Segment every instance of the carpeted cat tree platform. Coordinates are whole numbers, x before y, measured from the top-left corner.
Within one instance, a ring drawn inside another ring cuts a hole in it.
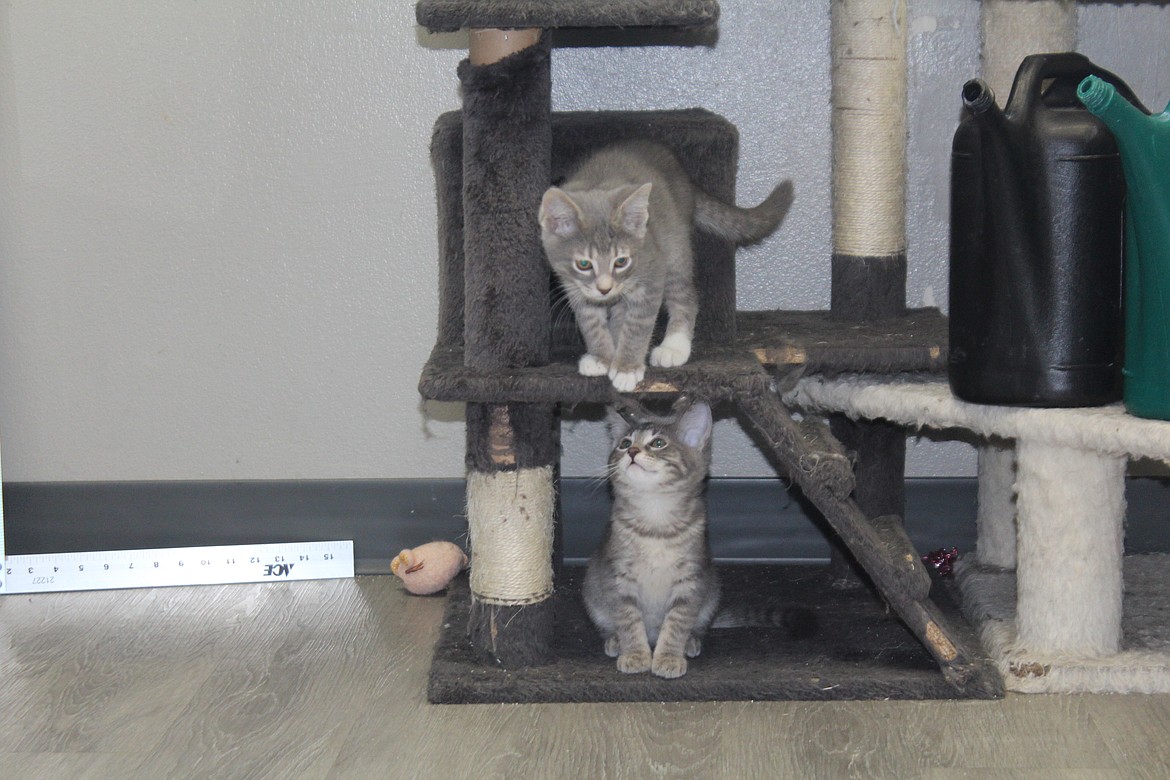
[[[976,550],[963,556],[954,566],[964,605],[1010,690],[1032,693],[1170,693],[1170,593],[1167,588],[1168,555],[1123,555],[1126,464],[1140,458],[1170,463],[1170,422],[1133,417],[1120,404],[1083,408],[1025,408],[972,404],[956,399],[943,379],[923,377],[845,376],[807,377],[796,383],[785,399],[803,409],[840,412],[854,419],[880,419],[909,428],[962,432],[1012,447],[1016,466],[1009,480],[998,480],[993,472],[980,474],[980,501],[994,507],[1011,506],[1011,511],[993,515],[982,505]]]
[[[560,404],[611,404],[617,396],[607,379],[580,377],[575,367],[582,348],[572,321],[553,325],[553,288],[535,217],[544,190],[590,150],[626,137],[652,138],[672,148],[697,184],[712,194],[734,200],[739,137],[731,123],[705,110],[553,113],[550,108],[550,28],[701,28],[715,25],[719,8],[713,0],[598,0],[575,2],[422,0],[416,7],[419,24],[432,31],[470,30],[470,57],[459,66],[463,111],[439,117],[431,143],[439,209],[440,317],[438,341],[419,381],[423,397],[467,404],[467,505],[472,559],[469,577],[453,585],[428,691],[434,702],[995,697],[1003,694],[1002,680],[941,585],[929,575],[901,526],[904,436],[882,423],[796,419],[776,391],[805,373],[939,371],[946,365],[945,321],[936,309],[905,311],[904,176],[904,7],[862,0],[834,4],[834,184],[833,306],[828,312],[736,312],[734,246],[711,236],[695,235],[700,309],[692,360],[680,368],[650,370],[633,395],[640,399],[668,399],[683,393],[734,403],[783,472],[819,510],[841,547],[835,569],[769,567],[727,570],[725,599],[803,604],[817,616],[814,635],[800,639],[762,629],[716,629],[685,677],[669,681],[617,672],[579,604],[578,573],[561,567],[556,533]],[[855,565],[869,587],[839,588],[845,564]]]

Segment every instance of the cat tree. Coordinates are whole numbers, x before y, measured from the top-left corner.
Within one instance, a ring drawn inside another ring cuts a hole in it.
[[[535,217],[543,190],[591,149],[624,137],[648,137],[672,147],[696,183],[714,195],[734,200],[738,140],[734,126],[708,111],[551,113],[548,31],[555,28],[711,28],[719,16],[715,0],[598,0],[578,2],[420,0],[416,8],[419,24],[434,32],[470,29],[470,57],[459,66],[464,108],[437,120],[432,145],[440,220],[440,324],[438,341],[419,383],[424,398],[467,403],[467,502],[472,558],[466,636],[485,668],[501,666],[517,676],[554,658],[559,404],[611,404],[617,397],[608,381],[575,373],[580,348],[573,326],[555,333],[550,319],[550,278]],[[931,579],[901,526],[903,434],[884,423],[833,423],[858,456],[856,473],[844,447],[818,419],[796,420],[774,389],[802,373],[939,371],[945,364],[945,321],[935,309],[905,311],[904,169],[904,6],[868,0],[834,3],[834,236],[832,309],[825,312],[736,312],[734,246],[710,236],[696,236],[700,313],[691,363],[675,369],[649,369],[635,396],[666,399],[684,393],[735,404],[785,473],[819,510],[850,556],[940,669],[944,688],[923,695],[998,696],[1002,683],[967,632],[931,600]],[[829,698],[858,693],[792,677],[769,694],[704,688],[701,697]],[[696,673],[645,696],[684,699]],[[878,686],[872,695],[915,695]],[[616,681],[631,691],[643,682],[628,678]]]

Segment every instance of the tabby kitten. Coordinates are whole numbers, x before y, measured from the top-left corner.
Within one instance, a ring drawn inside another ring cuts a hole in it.
[[[704,483],[710,462],[712,417],[708,404],[698,401],[670,419],[639,423],[621,432],[608,460],[614,500],[610,521],[601,544],[588,563],[582,591],[587,611],[605,640],[605,653],[617,659],[617,669],[627,673],[650,672],[663,678],[675,678],[687,673],[687,658],[700,654],[702,640],[718,608],[720,586],[708,546]]]
[[[561,187],[550,187],[543,196],[539,214],[545,253],[563,288],[588,349],[578,362],[578,373],[587,376],[608,375],[617,391],[630,392],[644,377],[647,353],[659,311],[665,305],[668,317],[664,340],[648,354],[650,365],[664,367],[680,366],[689,360],[698,306],[693,270],[692,226],[739,243],[760,240],[776,230],[792,202],[791,182],[782,182],[762,204],[747,210],[718,200],[696,188],[672,153],[664,147],[647,141],[627,141],[607,147],[590,156]]]

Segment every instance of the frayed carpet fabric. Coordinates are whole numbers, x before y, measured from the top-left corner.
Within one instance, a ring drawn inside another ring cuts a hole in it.
[[[1170,693],[1170,555],[1158,553],[1126,556],[1123,565],[1124,584],[1121,652],[1104,657],[1056,656],[1032,652],[1018,642],[1015,629],[1016,579],[1014,571],[979,565],[967,560],[960,560],[956,567],[956,577],[963,594],[964,611],[978,628],[984,646],[997,664],[1009,690],[1028,693]]]

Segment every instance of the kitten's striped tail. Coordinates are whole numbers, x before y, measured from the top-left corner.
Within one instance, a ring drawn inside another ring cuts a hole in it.
[[[795,639],[806,638],[817,632],[817,621],[815,613],[809,609],[790,605],[772,604],[733,604],[721,607],[713,620],[712,628],[733,628],[744,627],[767,628],[781,628],[787,631],[789,638]]]
[[[742,244],[758,241],[771,234],[779,225],[787,213],[793,201],[793,186],[790,180],[779,184],[763,202],[753,208],[742,208],[719,200],[700,191],[696,193],[695,223],[699,228],[718,236]]]

